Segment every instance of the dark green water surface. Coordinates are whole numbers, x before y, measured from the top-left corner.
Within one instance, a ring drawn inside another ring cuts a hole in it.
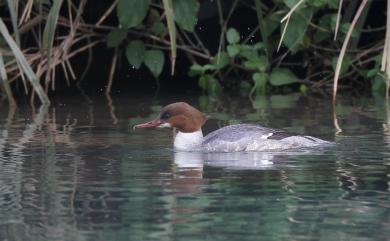
[[[113,241],[118,240],[240,240],[390,240],[390,109],[385,100],[372,98],[340,100],[333,113],[329,98],[307,97],[293,95],[258,98],[252,102],[247,99],[223,99],[219,101],[208,97],[176,98],[113,98],[112,103],[103,97],[94,99],[91,105],[80,99],[58,101],[48,108],[22,107],[12,110],[3,102],[0,108],[0,240],[52,241],[69,240]],[[249,122],[315,136],[337,142],[335,147],[304,152],[264,153],[245,153],[202,155],[198,153],[175,153],[172,148],[172,130],[133,130],[127,126],[131,125],[152,119],[162,106],[178,100],[185,100],[198,107],[211,117],[204,128],[204,134],[231,123]]]

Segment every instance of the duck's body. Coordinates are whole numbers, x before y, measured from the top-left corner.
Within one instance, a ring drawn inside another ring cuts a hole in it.
[[[252,124],[238,124],[224,127],[211,133],[204,138],[202,142],[202,150],[209,152],[224,152],[249,151],[284,150],[294,148],[300,148],[318,146],[330,143],[328,142],[314,137],[295,134],[279,130],[264,127]]]
[[[204,137],[201,128],[206,120],[205,116],[198,110],[184,102],[177,102],[164,107],[157,119],[146,123],[134,126],[138,128],[169,127],[175,127],[178,131],[175,137],[174,144],[174,149],[182,151],[224,152],[252,151],[284,150],[294,148],[301,148],[312,147],[331,144],[331,142],[326,141],[310,136],[295,134],[280,130],[260,126],[253,124],[241,124],[226,126],[211,133]]]

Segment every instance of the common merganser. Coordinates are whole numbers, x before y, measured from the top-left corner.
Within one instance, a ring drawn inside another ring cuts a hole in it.
[[[174,141],[174,149],[181,151],[227,152],[248,151],[257,151],[284,150],[294,148],[301,148],[328,145],[332,143],[315,137],[290,133],[285,131],[260,126],[253,124],[238,124],[226,126],[210,133],[204,137],[201,129],[206,121],[206,116],[197,109],[184,102],[176,102],[163,107],[156,119],[142,124],[135,125],[134,128],[162,128],[167,127],[172,128],[176,128],[177,132]]]

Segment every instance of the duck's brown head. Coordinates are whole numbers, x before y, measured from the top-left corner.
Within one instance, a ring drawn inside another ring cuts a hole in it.
[[[174,127],[179,131],[185,133],[189,133],[197,131],[203,126],[206,121],[206,118],[204,114],[195,108],[188,104],[184,102],[178,102],[167,105],[163,108],[157,118],[151,121],[141,124],[135,125],[134,128],[139,128]]]

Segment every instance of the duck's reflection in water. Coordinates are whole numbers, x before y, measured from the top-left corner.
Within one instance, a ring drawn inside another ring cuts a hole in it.
[[[272,168],[276,158],[274,154],[270,153],[250,152],[215,153],[187,152],[175,152],[174,157],[174,161],[177,167],[182,170],[189,169],[195,170],[202,171],[204,166],[219,167],[229,169],[246,170],[251,169],[256,170],[267,169]],[[277,156],[278,162],[287,159],[283,156]]]

